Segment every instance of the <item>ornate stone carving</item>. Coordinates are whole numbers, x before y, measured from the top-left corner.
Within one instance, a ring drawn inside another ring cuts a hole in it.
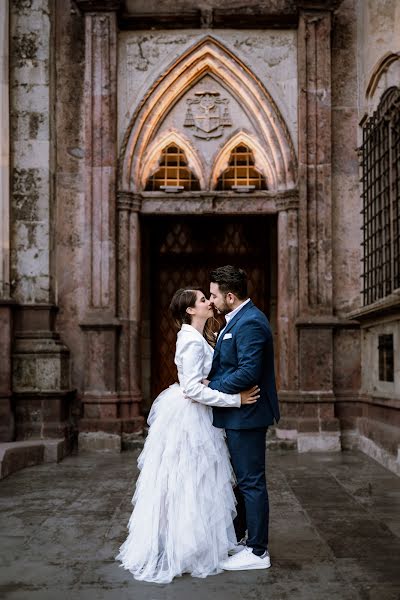
[[[243,62],[222,44],[208,35],[186,51],[178,59],[151,87],[132,116],[121,146],[120,157],[119,188],[136,191],[140,190],[145,155],[152,140],[153,133],[179,99],[199,80],[199,71],[204,75],[209,74],[225,88],[231,90],[237,101],[251,118],[252,126],[258,133],[260,144],[269,148],[270,158],[268,179],[271,189],[282,190],[295,187],[297,179],[297,161],[292,141],[286,125],[273,99],[261,83]],[[186,115],[187,126],[197,125],[192,109],[192,115]],[[214,132],[214,125],[208,122],[206,129]],[[202,124],[203,130],[197,128],[196,133],[205,130]],[[220,119],[224,118],[223,110]],[[229,113],[226,117],[228,123]]]
[[[232,126],[232,123],[228,107],[229,99],[225,98],[220,98],[220,93],[216,91],[203,91],[195,93],[195,98],[187,100],[188,106],[184,123],[184,126],[192,128],[193,134],[197,137],[208,140],[222,136],[224,132],[224,128]]]

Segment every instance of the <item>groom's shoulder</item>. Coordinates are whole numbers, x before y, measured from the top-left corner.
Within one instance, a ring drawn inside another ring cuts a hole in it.
[[[238,321],[236,325],[239,329],[249,326],[252,323],[260,325],[268,325],[268,320],[264,313],[254,305],[249,307]]]
[[[259,320],[263,322],[268,323],[268,320],[266,316],[256,305],[252,304],[246,314],[248,320]]]

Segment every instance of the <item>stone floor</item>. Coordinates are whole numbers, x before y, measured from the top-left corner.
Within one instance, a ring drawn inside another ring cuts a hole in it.
[[[355,452],[330,455],[298,455],[292,451],[287,453],[269,452],[268,475],[271,503],[271,544],[272,567],[269,571],[229,572],[202,580],[185,576],[168,585],[159,586],[134,581],[129,573],[118,567],[113,558],[125,537],[135,476],[135,453],[127,452],[120,455],[83,455],[67,457],[61,464],[45,464],[19,471],[0,482],[0,597],[4,600],[118,600],[285,600],[349,600],[400,600],[400,479],[369,458]]]

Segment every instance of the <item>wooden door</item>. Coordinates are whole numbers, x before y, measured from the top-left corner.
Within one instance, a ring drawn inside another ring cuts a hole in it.
[[[258,307],[268,315],[269,309],[270,254],[269,233],[269,220],[265,217],[198,217],[171,217],[153,218],[150,227],[151,267],[151,323],[151,394],[153,399],[164,389],[177,380],[174,358],[177,331],[168,309],[172,297],[175,291],[181,287],[196,286],[204,290],[205,295],[209,298],[209,271],[219,266],[230,264],[246,269],[249,279],[249,295]]]

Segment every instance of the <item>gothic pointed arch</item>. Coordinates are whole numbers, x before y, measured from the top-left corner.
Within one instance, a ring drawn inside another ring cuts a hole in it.
[[[297,167],[294,147],[287,127],[273,99],[259,80],[243,62],[218,41],[208,35],[188,50],[177,59],[149,91],[132,116],[121,147],[119,182],[120,189],[137,191],[140,185],[140,172],[146,150],[153,140],[159,126],[171,109],[190,88],[207,74],[212,76],[231,92],[246,112],[259,136],[259,143],[268,148],[271,176],[275,190],[294,188],[297,176]]]
[[[162,154],[165,149],[174,145],[181,150],[187,162],[187,166],[194,176],[199,182],[200,189],[205,189],[206,186],[202,166],[198,156],[190,141],[178,131],[172,131],[167,134],[157,138],[151,143],[144,153],[139,175],[140,189],[144,190],[149,179],[159,165]]]
[[[363,120],[374,113],[377,109],[385,90],[393,86],[397,87],[400,79],[400,53],[387,52],[374,66],[370,74],[366,88],[365,94],[366,106],[366,112]]]
[[[247,147],[254,157],[254,166],[266,180],[268,189],[277,189],[278,184],[275,178],[275,174],[271,160],[267,153],[256,137],[244,131],[239,131],[229,138],[225,144],[221,149],[215,159],[209,183],[211,189],[216,189],[218,180],[223,172],[227,171],[234,150],[240,146]]]

